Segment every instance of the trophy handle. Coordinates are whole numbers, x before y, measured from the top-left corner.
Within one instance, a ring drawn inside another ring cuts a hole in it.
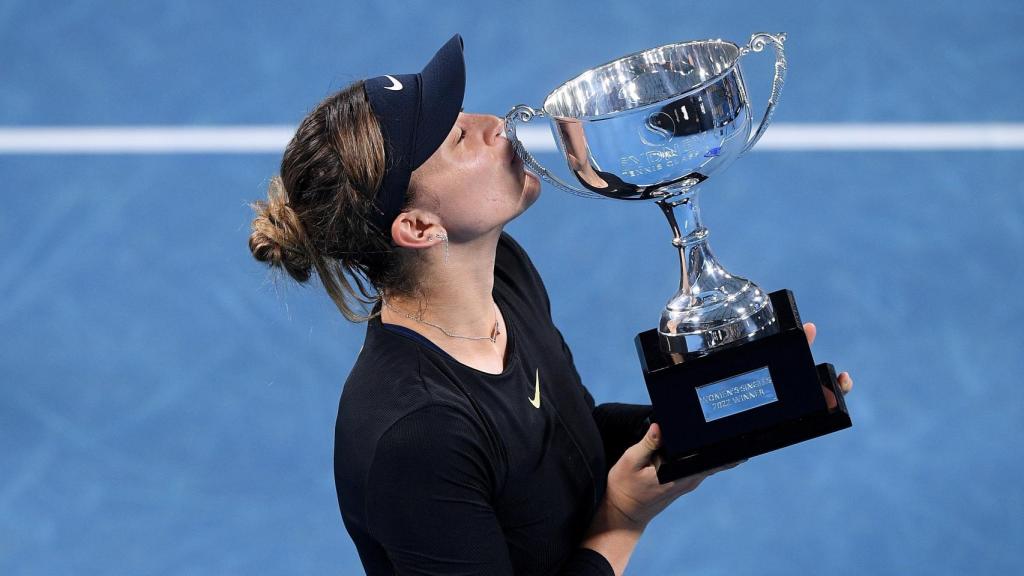
[[[560,179],[545,168],[530,154],[523,143],[518,139],[516,131],[518,122],[529,122],[535,117],[546,117],[545,112],[522,104],[512,108],[505,116],[505,133],[515,152],[523,161],[526,167],[545,181],[564,191],[580,196],[591,198],[604,198],[603,196],[571,186]]]
[[[743,151],[744,153],[754,146],[770,123],[776,104],[781,92],[785,79],[787,67],[783,44],[786,39],[786,33],[773,34],[765,33],[757,33],[752,36],[748,45],[742,48],[740,52],[741,56],[751,52],[761,52],[768,43],[772,43],[775,53],[775,72],[771,92],[764,115],[756,131],[748,141]]]

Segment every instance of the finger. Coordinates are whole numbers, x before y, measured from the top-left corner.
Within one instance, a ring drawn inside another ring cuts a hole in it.
[[[720,466],[712,469],[708,471],[708,476],[716,473],[734,468],[747,461],[746,460],[742,460]]]
[[[662,489],[674,496],[678,496],[694,490],[705,480],[709,477],[719,472],[731,469],[747,461],[745,459],[740,461],[713,468],[696,474],[678,479],[662,485]]]
[[[653,463],[657,451],[660,446],[661,440],[661,435],[660,428],[657,423],[652,423],[645,435],[640,441],[629,448],[625,451],[622,457],[623,461],[628,463],[633,469],[641,469]]]
[[[843,394],[845,395],[849,393],[853,387],[853,382],[852,378],[849,373],[844,371],[838,377],[838,383]]]
[[[649,451],[653,453],[660,447],[661,441],[660,425],[656,423],[652,423],[641,442]]]
[[[803,327],[809,346],[812,345],[816,337],[816,326],[812,323],[808,322],[803,324]]]
[[[677,480],[676,482],[695,482],[699,483],[708,477],[720,472],[731,469],[747,461],[746,459],[712,468],[702,472]]]

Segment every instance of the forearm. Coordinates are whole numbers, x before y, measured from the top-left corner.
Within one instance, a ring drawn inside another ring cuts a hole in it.
[[[622,575],[646,525],[630,519],[605,500],[599,507],[592,521],[586,537],[581,545],[602,555],[610,564],[616,576]]]

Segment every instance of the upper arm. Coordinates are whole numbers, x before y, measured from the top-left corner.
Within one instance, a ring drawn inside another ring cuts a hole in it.
[[[428,406],[406,416],[391,427],[379,440],[367,480],[366,516],[371,534],[385,549],[398,574],[487,574],[500,575],[512,573],[506,541],[491,503],[491,495],[495,481],[494,465],[479,431],[470,420],[453,409],[441,406]]]

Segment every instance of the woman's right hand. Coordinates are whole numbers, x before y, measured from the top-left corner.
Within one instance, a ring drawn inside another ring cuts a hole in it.
[[[653,423],[641,441],[627,449],[622,456],[609,472],[606,492],[604,499],[596,512],[582,546],[598,552],[608,561],[616,575],[622,575],[638,540],[643,531],[652,519],[678,497],[692,491],[707,477],[719,471],[734,467],[738,462],[664,484],[660,484],[657,477],[658,451],[661,440],[660,427]]]
[[[652,424],[641,441],[627,449],[619,460],[609,471],[605,501],[609,514],[620,516],[624,526],[642,531],[652,519],[678,497],[696,489],[704,479],[720,471],[735,467],[739,462],[716,468],[661,485],[656,475],[659,462],[657,451],[661,443],[661,434],[658,424]]]

